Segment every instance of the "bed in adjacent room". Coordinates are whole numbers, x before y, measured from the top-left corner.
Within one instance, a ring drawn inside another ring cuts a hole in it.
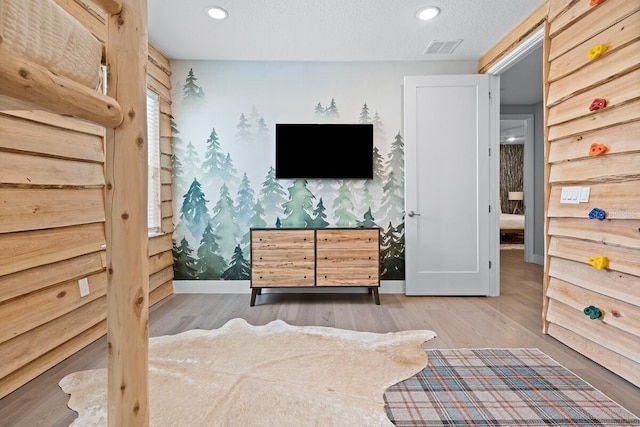
[[[525,216],[520,214],[516,214],[500,213],[500,231],[501,235],[504,234],[514,235],[515,234],[524,234],[525,224]]]

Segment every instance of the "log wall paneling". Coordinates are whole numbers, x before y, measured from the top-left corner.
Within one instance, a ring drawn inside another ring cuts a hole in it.
[[[626,274],[616,271],[608,270],[594,271],[593,267],[581,261],[573,261],[556,257],[551,257],[549,272],[550,277],[565,281],[571,283],[584,289],[588,289],[640,307],[640,296],[637,292],[637,279],[635,276]]]
[[[80,334],[88,327],[92,326],[104,320],[106,316],[106,299],[104,295],[68,313],[52,320],[47,324],[40,325],[10,340],[0,344],[0,351],[7,356],[7,361],[0,366],[0,378],[4,378],[20,368],[27,365],[41,356]],[[56,331],[55,335],[51,331]]]
[[[586,116],[599,114],[598,111],[594,112],[589,111],[589,107],[593,100],[601,97],[602,92],[607,94],[607,108],[617,106],[640,97],[640,85],[637,84],[640,80],[640,68],[617,79],[616,79],[577,95],[551,108],[549,112],[549,125],[553,125],[565,122],[574,119]]]
[[[581,0],[573,3],[570,9],[561,15],[557,19],[551,20],[550,33],[552,38],[549,58],[551,62],[572,48],[614,25],[622,19],[640,9],[637,2],[625,0],[607,0],[598,6],[598,10],[589,6],[589,2]],[[572,24],[569,28],[565,27],[561,33],[562,26],[568,23]],[[552,4],[557,2],[552,0]],[[606,15],[606,19],[601,18]]]
[[[104,193],[101,188],[77,189],[38,189],[4,188],[0,187],[0,217],[4,219],[0,224],[0,233],[42,229],[54,227],[61,227],[98,222],[104,222]]]
[[[0,302],[43,289],[71,278],[81,278],[86,277],[91,274],[104,269],[105,265],[102,260],[103,251],[92,253],[50,264],[36,267],[0,277]]]
[[[636,12],[592,38],[587,40],[573,48],[556,59],[552,61],[549,77],[550,81],[554,81],[587,64],[589,60],[585,53],[595,45],[602,44],[606,44],[608,53],[610,53],[640,38],[640,13]],[[581,31],[583,35],[586,30],[586,28]],[[551,47],[553,53],[553,43]]]
[[[73,354],[105,335],[106,331],[106,319],[91,327],[83,326],[84,331],[36,359],[14,371],[10,374],[0,380],[0,396],[5,396],[58,363]],[[106,311],[106,302],[103,307],[98,309]],[[50,338],[49,334],[44,336]]]
[[[598,114],[589,115],[569,122],[562,123],[551,128],[548,135],[550,141],[576,134],[577,133],[600,129],[604,127],[615,126],[628,122],[633,121],[637,119],[637,113],[640,109],[640,100],[637,99],[633,101],[619,106],[614,106],[598,112]]]
[[[100,223],[33,231],[4,234],[0,240],[0,252],[3,256],[0,260],[0,276],[35,267],[53,263],[93,252],[100,251],[105,243],[104,226]]]
[[[106,295],[106,276],[104,272],[88,275],[90,293],[85,297],[80,296],[79,287],[76,280],[67,281],[38,291],[34,293],[5,302],[0,305],[0,317],[6,319],[3,323],[3,327],[0,331],[0,343],[17,336],[37,327],[45,324],[97,298]],[[30,310],[35,303],[38,308],[36,311]]]
[[[581,239],[585,239],[596,242],[600,242],[606,245],[622,246],[634,249],[640,249],[640,220],[635,220],[617,221],[609,219],[604,221],[594,220],[585,223],[584,218],[550,218],[549,223],[549,235]]]
[[[548,189],[546,205],[547,262],[545,268],[543,316],[547,333],[640,387],[640,220],[640,89],[637,83],[640,78],[640,3],[621,0],[608,0],[591,7],[588,1],[551,0],[549,11],[549,46],[546,109],[547,160],[546,171]],[[577,204],[560,204],[563,186],[590,187],[589,201]],[[609,262],[606,268],[597,270],[587,262],[592,256],[605,256]],[[608,149],[604,154],[594,157],[588,155],[592,143],[603,143]],[[599,57],[589,60],[588,50],[601,43],[609,49]],[[595,97],[607,100],[606,108],[589,112],[589,106]],[[596,207],[605,211],[607,217],[602,221],[588,218],[588,213]],[[602,314],[594,320],[583,313],[584,308],[592,305],[598,307]]]
[[[103,163],[104,158],[103,135],[91,135],[84,132],[63,127],[58,127],[32,120],[0,113],[0,148],[27,153],[39,154],[54,157]],[[46,144],[41,143],[45,138],[49,142]]]
[[[2,107],[23,108],[0,111],[0,255],[0,316],[3,320],[0,332],[0,399],[106,333],[106,269],[104,148],[105,128],[98,124],[33,108],[32,104],[1,97]],[[150,46],[147,61],[148,87],[160,95],[162,201],[171,205],[171,136],[170,62],[157,48]],[[149,238],[149,303],[153,304],[173,293],[172,243],[173,223],[170,217],[162,218],[162,234]],[[102,41],[107,42],[107,15],[100,7],[105,4],[112,9],[120,8],[121,0],[55,0]],[[80,297],[78,279],[89,278],[89,296]],[[172,215],[172,208],[163,207],[163,215]]]
[[[558,325],[551,324],[549,328],[549,334],[561,341],[566,345],[578,352],[582,354],[588,354],[591,359],[615,373],[625,378],[634,384],[640,383],[640,371],[637,370],[637,364],[633,361],[611,350],[605,346],[602,346],[584,337]]]
[[[611,154],[638,151],[640,143],[640,121],[635,121],[629,123],[617,125],[617,126],[585,133],[578,135],[573,135],[559,140],[551,141],[549,153],[549,163],[556,163],[558,162],[588,157],[588,151],[591,144],[606,141],[607,153]]]
[[[639,42],[635,42],[612,52],[607,51],[597,60],[588,62],[587,52],[585,52],[585,65],[572,73],[560,79],[550,83],[547,101],[547,106],[552,106],[574,95],[618,77],[625,73],[629,72],[640,67],[640,46]]]

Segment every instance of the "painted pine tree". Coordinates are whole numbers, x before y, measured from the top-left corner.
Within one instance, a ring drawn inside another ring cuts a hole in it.
[[[257,128],[260,115],[255,105],[253,105],[250,113],[246,116],[246,120],[249,126],[249,129],[255,132]]]
[[[180,219],[186,222],[187,227],[193,236],[197,239],[199,239],[210,220],[210,218],[206,204],[209,201],[205,199],[205,194],[202,192],[200,183],[195,177],[189,189],[183,197],[183,203],[180,211],[181,213]]]
[[[384,180],[384,159],[377,147],[385,142],[383,126],[378,113],[376,112],[372,121],[374,128],[373,170],[373,179],[365,181],[364,188],[369,194],[365,196],[366,200],[371,200],[371,202],[364,205],[370,207],[373,211],[377,211],[382,195],[382,188]]]
[[[326,108],[325,113],[325,117],[330,121],[334,121],[339,119],[340,118],[336,103],[334,98],[332,98],[329,107]]]
[[[246,173],[244,173],[237,193],[236,203],[237,223],[243,228],[247,223],[252,214],[255,203],[254,195],[254,191],[251,187],[249,180]]]
[[[272,165],[268,170],[260,192],[260,200],[264,209],[265,215],[264,217],[267,224],[274,225],[276,218],[283,216],[283,205],[286,201],[286,192],[275,177],[275,170]]]
[[[197,78],[196,78],[192,68],[188,72],[185,82],[183,86],[183,103],[188,103],[196,101],[203,101],[205,96],[204,92],[201,86],[197,85]]]
[[[189,246],[189,244],[186,238],[182,238],[178,247],[174,240],[172,247],[173,259],[174,279],[179,280],[191,280],[196,278],[197,271],[195,265],[196,260],[191,255],[193,251]]]
[[[404,184],[403,180],[404,174],[404,145],[402,137],[399,132],[391,145],[391,149],[385,167],[385,181],[383,185],[383,193],[381,206],[376,215],[378,217],[400,222],[404,211]]]
[[[190,184],[194,178],[201,178],[200,163],[200,159],[198,154],[193,144],[189,141],[184,151],[184,155],[181,159],[182,166],[183,172],[183,178],[186,186]]]
[[[202,175],[204,184],[208,191],[217,191],[224,181],[222,177],[225,159],[225,155],[221,151],[221,147],[215,127],[213,127],[206,142],[204,160],[202,164]]]
[[[222,182],[226,184],[228,188],[237,186],[239,182],[237,171],[234,166],[230,153],[227,153],[223,161],[222,165],[221,174],[221,178]]]
[[[323,198],[323,203],[327,206],[332,206],[334,200],[337,196],[337,191],[340,187],[342,181],[335,179],[322,179],[320,180],[314,180],[312,183],[313,193],[316,198]]]
[[[263,144],[270,142],[271,138],[270,132],[266,122],[264,118],[260,117],[258,120],[254,138],[256,142]]]
[[[252,216],[248,219],[248,225],[246,233],[242,236],[241,243],[243,251],[247,254],[247,257],[250,257],[247,250],[249,246],[250,240],[250,228],[266,228],[267,224],[264,219],[264,210],[260,201],[258,200],[253,207],[253,212]]]
[[[343,179],[342,185],[339,188],[337,197],[334,200],[332,205],[333,211],[333,216],[335,220],[335,225],[338,227],[353,227],[356,221],[356,217],[354,213],[354,206],[352,202],[353,197],[349,187]]]
[[[309,228],[325,228],[330,224],[325,220],[327,216],[325,212],[325,209],[322,198],[320,198],[318,203],[313,211],[313,217],[311,221],[307,226]]]
[[[210,223],[208,223],[204,230],[197,253],[197,259],[195,263],[196,272],[198,280],[216,280],[220,279],[223,273],[228,266],[225,260],[220,254],[220,248],[216,240],[216,235],[214,234]]]
[[[369,113],[369,109],[366,102],[365,102],[361,110],[359,121],[360,124],[368,124],[372,122]]]
[[[390,221],[387,230],[382,233],[381,238],[380,265],[381,263],[381,279],[386,280],[401,280],[405,278],[404,240],[403,235],[399,235],[398,228],[394,228]]]
[[[281,222],[281,226],[285,228],[301,228],[305,227],[307,223],[311,222],[311,217],[309,213],[313,210],[312,202],[315,197],[314,196],[307,187],[307,179],[296,179],[291,187],[288,188],[289,196],[289,200],[284,203],[283,204],[285,218]]]
[[[377,141],[382,142],[386,140],[386,138],[384,130],[383,123],[378,113],[379,112],[375,112],[372,121],[374,133],[374,141],[379,142]]]
[[[248,280],[250,277],[250,269],[249,262],[244,258],[243,253],[239,244],[234,250],[231,262],[229,267],[222,275],[222,279],[227,280]]]
[[[217,240],[220,247],[220,253],[226,259],[230,259],[237,244],[242,235],[242,231],[236,222],[236,209],[227,187],[224,183],[220,189],[220,193],[219,198],[212,210],[213,215],[211,219],[212,227],[216,230]]]
[[[315,106],[314,113],[314,119],[316,122],[320,122],[324,121],[325,117],[326,109],[322,106],[321,102],[317,102],[319,103]]]
[[[171,142],[172,154],[171,158],[172,168],[172,181],[175,194],[183,194],[187,189],[188,181],[185,181],[182,162],[181,161],[185,156],[183,147],[184,143],[179,136],[180,132],[175,121],[171,117],[170,121],[171,133]]]
[[[374,219],[370,208],[364,213],[362,221],[356,221],[356,223],[357,227],[368,228],[373,228],[378,227]]]
[[[237,131],[236,134],[236,141],[240,143],[248,143],[252,142],[251,125],[244,114],[245,113],[241,113],[238,124],[236,126]]]
[[[367,180],[363,186],[361,191],[360,198],[360,207],[367,207],[370,212],[374,206],[375,208],[375,200],[371,193],[370,189],[370,185],[368,185],[370,180]]]

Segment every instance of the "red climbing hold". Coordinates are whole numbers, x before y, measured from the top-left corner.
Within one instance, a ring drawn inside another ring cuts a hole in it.
[[[590,6],[592,7],[597,5],[605,1],[606,0],[591,0],[590,2]]]
[[[596,98],[591,104],[589,108],[590,111],[594,111],[602,109],[606,107],[607,103],[606,99]]]

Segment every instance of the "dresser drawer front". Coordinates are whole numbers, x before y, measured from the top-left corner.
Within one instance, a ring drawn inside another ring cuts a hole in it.
[[[330,263],[347,267],[353,266],[364,265],[373,263],[377,264],[379,256],[378,248],[370,249],[337,250],[329,248],[318,248],[316,254],[318,265],[326,263]]]
[[[253,262],[251,272],[251,287],[281,287],[304,286],[314,286],[315,282],[315,275],[313,258],[306,260],[296,261],[288,260],[261,262]]]
[[[291,249],[309,248],[313,250],[315,244],[314,239],[314,230],[253,230],[251,233],[251,245],[253,251],[263,249],[268,250]]]
[[[368,266],[363,264],[361,267],[340,267],[330,266],[322,267],[318,264],[316,271],[316,286],[360,286],[375,287],[379,286],[379,270],[377,265]]]
[[[379,247],[379,230],[375,229],[358,229],[356,230],[317,230],[317,242],[318,250],[323,249],[353,249],[374,248],[377,250]]]

